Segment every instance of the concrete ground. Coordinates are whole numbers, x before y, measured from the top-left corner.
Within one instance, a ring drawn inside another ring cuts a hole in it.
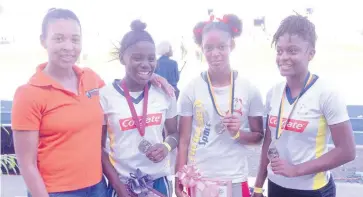
[[[0,186],[1,184],[0,191],[1,197],[26,197],[26,188],[23,180],[21,176],[7,175],[2,175],[0,181]],[[363,189],[363,184],[351,183],[342,183],[338,182],[340,183],[336,183],[337,187],[337,197],[362,197]],[[250,183],[254,183],[254,178],[252,177],[248,179]],[[265,189],[267,189],[266,186]]]

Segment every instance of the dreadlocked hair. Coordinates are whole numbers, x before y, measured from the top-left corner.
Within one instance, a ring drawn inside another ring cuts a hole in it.
[[[216,19],[219,21],[213,21],[215,16],[211,16],[210,20],[208,21],[200,22],[196,24],[193,30],[195,43],[199,46],[201,46],[203,37],[204,34],[212,30],[216,29],[227,32],[233,38],[235,38],[241,35],[243,26],[242,22],[237,16],[232,14],[227,14],[229,15],[224,15],[222,19],[218,18]]]
[[[308,18],[298,14],[296,15],[291,15],[282,20],[278,29],[274,35],[273,38],[271,45],[272,45],[276,46],[278,39],[286,33],[290,35],[296,35],[300,37],[311,44],[313,48],[315,48],[317,37],[315,30],[315,26],[312,22],[308,20]]]

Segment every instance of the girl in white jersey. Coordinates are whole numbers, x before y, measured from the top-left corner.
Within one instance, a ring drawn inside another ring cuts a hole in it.
[[[177,122],[176,99],[167,95],[160,89],[150,84],[150,79],[155,69],[156,63],[155,44],[150,34],[145,31],[146,24],[139,21],[134,21],[131,25],[132,30],[125,35],[120,43],[119,56],[121,63],[125,66],[126,76],[120,80],[116,80],[111,84],[106,86],[100,90],[101,105],[104,111],[107,127],[104,127],[103,136],[104,153],[102,158],[103,162],[104,173],[109,181],[109,196],[117,196],[121,197],[128,196],[133,196],[148,188],[142,183],[145,181],[147,185],[163,196],[170,197],[172,195],[170,182],[167,179],[171,171],[169,161],[168,153],[176,147],[178,142],[177,127]],[[162,133],[164,126],[167,132],[164,142]]]
[[[187,87],[181,93],[178,106],[180,118],[179,126],[180,132],[180,143],[178,148],[177,165],[176,169],[179,171],[176,183],[176,193],[178,197],[187,195],[183,190],[183,177],[180,177],[182,171],[186,164],[195,166],[199,171],[203,179],[212,179],[222,181],[232,181],[232,187],[231,191],[233,197],[250,197],[247,182],[248,172],[247,158],[245,144],[259,143],[263,136],[263,105],[260,93],[255,87],[246,80],[240,77],[236,71],[232,71],[230,65],[229,56],[235,45],[234,39],[240,35],[242,31],[242,24],[240,19],[234,15],[226,15],[222,18],[216,19],[212,16],[210,21],[198,23],[194,29],[195,42],[200,46],[205,56],[209,66],[208,71],[201,73],[201,75],[191,81]]]
[[[268,197],[335,197],[336,190],[335,185],[329,170],[351,161],[355,158],[355,147],[352,130],[345,104],[339,93],[317,76],[310,73],[308,69],[309,62],[313,59],[315,52],[316,35],[314,24],[304,17],[299,15],[292,15],[283,20],[273,38],[273,42],[277,51],[276,62],[282,76],[286,77],[286,82],[275,85],[268,94],[266,105],[268,113],[266,134],[262,150],[260,167],[255,186],[254,197],[260,197],[264,180],[268,177]],[[335,147],[329,151],[327,147],[331,134]]]

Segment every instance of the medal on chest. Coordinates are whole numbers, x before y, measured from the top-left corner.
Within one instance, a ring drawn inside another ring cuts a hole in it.
[[[210,77],[208,73],[206,73],[207,77],[207,82],[209,94],[212,101],[213,107],[216,112],[220,118],[219,122],[216,124],[215,125],[214,129],[217,134],[221,134],[228,130],[227,129],[225,125],[223,123],[223,119],[227,113],[233,113],[234,107],[233,103],[234,99],[234,93],[235,83],[233,75],[233,72],[231,72],[231,74],[230,78],[231,82],[229,90],[229,95],[228,99],[229,103],[228,107],[229,107],[227,111],[226,112],[222,112],[222,111],[219,107],[216,97],[214,89],[211,83]]]
[[[151,142],[148,141],[144,138],[146,126],[146,122],[148,103],[148,98],[149,88],[148,84],[145,85],[143,93],[144,96],[143,101],[143,108],[142,115],[140,119],[136,112],[134,105],[132,102],[129,90],[124,81],[121,81],[121,86],[124,91],[127,102],[132,115],[132,118],[135,123],[137,129],[139,133],[142,138],[138,146],[138,149],[140,152],[145,154],[152,145]]]
[[[281,136],[286,127],[299,99],[306,90],[308,86],[311,82],[313,78],[313,76],[309,72],[307,76],[306,76],[303,88],[300,92],[294,103],[287,117],[286,121],[283,121],[284,109],[287,86],[287,84],[285,87],[281,98],[279,110],[277,118],[277,122],[275,135],[271,140],[271,142],[268,150],[267,155],[270,160],[273,158],[277,158],[279,157],[279,153],[277,147],[276,148],[276,143]]]

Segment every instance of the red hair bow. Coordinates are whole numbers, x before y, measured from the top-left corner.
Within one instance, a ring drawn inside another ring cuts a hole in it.
[[[218,21],[228,24],[228,18],[225,14],[222,18],[217,18]]]

